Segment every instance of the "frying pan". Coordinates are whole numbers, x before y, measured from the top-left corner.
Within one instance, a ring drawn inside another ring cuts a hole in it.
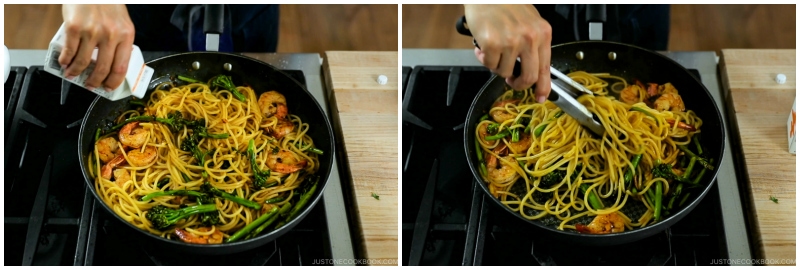
[[[118,219],[151,240],[157,246],[166,250],[197,254],[211,254],[218,255],[235,253],[259,247],[274,240],[289,231],[303,219],[320,200],[331,170],[334,152],[334,141],[331,125],[319,104],[308,91],[295,80],[278,69],[266,63],[240,55],[214,52],[192,52],[172,55],[153,60],[147,63],[155,72],[149,86],[145,102],[157,85],[179,75],[189,76],[204,81],[222,73],[231,76],[235,85],[249,85],[256,91],[256,96],[271,90],[277,90],[285,96],[291,114],[297,115],[310,126],[308,134],[314,141],[315,146],[326,153],[319,156],[320,167],[316,174],[320,181],[316,191],[299,216],[279,229],[267,232],[248,240],[212,245],[189,244],[175,240],[165,239],[135,227],[118,216],[102,200],[95,189],[94,179],[88,174],[87,159],[94,146],[94,133],[98,127],[108,127],[113,120],[129,107],[130,98],[113,101],[98,97],[93,101],[82,121],[79,138],[79,159],[84,177],[94,196],[106,210]],[[199,69],[195,70],[192,66],[195,62],[199,64]]]
[[[656,52],[625,44],[602,41],[580,41],[553,46],[551,53],[551,66],[564,73],[579,70],[598,73],[608,73],[624,78],[630,82],[636,79],[646,83],[672,83],[678,90],[688,110],[694,110],[703,121],[702,132],[702,145],[707,148],[705,153],[714,160],[714,170],[707,172],[699,187],[684,191],[692,194],[683,207],[672,208],[670,215],[660,222],[620,233],[600,235],[582,234],[571,230],[557,231],[556,227],[560,220],[551,216],[536,220],[528,220],[504,205],[491,194],[478,169],[479,164],[474,143],[476,126],[482,116],[487,113],[492,104],[505,90],[504,78],[494,75],[483,87],[475,98],[468,112],[465,124],[464,140],[468,163],[475,179],[488,198],[510,214],[538,229],[546,236],[583,245],[600,246],[623,244],[643,239],[663,231],[683,218],[697,206],[713,186],[723,154],[725,137],[720,111],[709,92],[699,80],[692,76],[690,72],[674,61]],[[638,202],[634,204],[627,204],[621,211],[635,221],[647,210]],[[588,225],[594,217],[584,216],[567,224],[579,223]]]

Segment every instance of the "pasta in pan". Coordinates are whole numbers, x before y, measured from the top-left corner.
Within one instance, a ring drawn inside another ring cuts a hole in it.
[[[314,147],[314,142],[308,134],[309,125],[297,116],[290,114],[285,97],[277,91],[269,91],[257,97],[254,89],[245,86],[217,87],[214,82],[205,83],[193,81],[186,84],[167,83],[156,88],[143,108],[124,111],[116,120],[112,131],[98,138],[88,163],[99,196],[119,217],[137,227],[165,238],[176,238],[188,243],[203,244],[215,244],[254,237],[266,228],[278,228],[294,217],[316,187],[313,176],[320,166],[318,156],[323,153]]]
[[[576,99],[598,117],[607,133],[598,138],[551,102],[537,103],[531,89],[516,91],[508,89],[496,101],[475,127],[476,147],[480,164],[479,170],[491,194],[512,210],[529,220],[546,219],[559,230],[576,230],[581,233],[599,234],[614,233],[655,223],[662,219],[685,202],[693,188],[698,186],[707,170],[713,169],[711,160],[705,159],[699,139],[703,122],[692,110],[686,110],[678,91],[670,83],[645,85],[637,81],[632,85],[620,77],[576,71],[566,75],[593,92],[595,96],[583,95]],[[612,84],[605,80],[615,80]]]

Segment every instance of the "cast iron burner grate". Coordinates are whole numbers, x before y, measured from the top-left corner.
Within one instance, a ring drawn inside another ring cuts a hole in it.
[[[6,115],[4,202],[5,250],[6,265],[312,265],[316,259],[331,259],[331,245],[328,233],[324,203],[319,203],[303,221],[279,239],[254,250],[225,256],[208,256],[190,255],[178,260],[150,250],[145,236],[119,221],[99,205],[85,184],[78,160],[77,146],[80,124],[90,104],[97,96],[45,72],[41,66],[11,68],[9,80],[5,83]],[[288,74],[304,85],[306,80],[302,71],[286,70]],[[170,54],[144,52],[145,60]]]
[[[561,244],[541,234],[539,230],[502,210],[486,196],[476,183],[468,167],[463,146],[463,122],[474,98],[492,74],[483,67],[418,66],[413,69],[404,68],[403,111],[403,179],[404,198],[403,203],[403,265],[708,265],[715,259],[725,258],[728,254],[721,223],[719,194],[716,187],[712,188],[703,201],[685,218],[667,230],[654,236],[630,244],[600,248]],[[695,70],[690,70],[698,79],[700,74]]]

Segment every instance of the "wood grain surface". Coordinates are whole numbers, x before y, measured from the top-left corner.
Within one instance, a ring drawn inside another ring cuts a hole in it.
[[[352,205],[348,205],[356,215],[355,223],[359,227],[351,229],[357,234],[359,258],[370,259],[371,264],[385,264],[398,265],[398,106],[398,52],[355,52],[329,51],[325,54],[324,68],[326,84],[331,93],[331,100],[338,114],[338,125],[341,130],[345,153],[350,177],[341,180],[350,182],[351,189],[344,192],[352,192]],[[388,78],[388,82],[382,86],[376,81],[381,74]],[[372,197],[374,192],[380,199]]]
[[[746,173],[746,177],[740,177],[740,181],[747,181],[746,188],[741,192],[749,192],[750,205],[743,205],[750,218],[749,232],[756,258],[765,259],[767,264],[795,264],[796,254],[796,156],[788,153],[787,124],[796,95],[796,53],[794,49],[781,50],[723,49],[720,63],[723,85],[730,92],[742,149]],[[785,74],[788,80],[783,84],[778,84],[775,80],[776,74]],[[770,196],[777,198],[779,203],[771,201]]]

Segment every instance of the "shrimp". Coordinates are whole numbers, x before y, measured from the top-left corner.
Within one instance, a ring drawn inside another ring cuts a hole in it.
[[[488,166],[487,171],[488,179],[496,181],[502,181],[504,182],[510,180],[515,177],[517,173],[508,163],[513,163],[517,161],[511,156],[501,157],[501,159],[506,162],[499,162],[498,165],[496,161],[494,166]]]
[[[507,104],[515,104],[520,101],[515,99],[513,100],[505,100],[496,102],[493,106],[493,109],[498,107],[501,109],[491,110],[490,114],[495,122],[502,123],[508,120],[515,118],[515,115],[506,111],[505,106]]]
[[[663,85],[659,86],[659,93],[663,94],[670,93],[678,94],[678,92],[676,88],[670,83],[666,83]]]
[[[198,236],[202,239],[206,239],[208,244],[218,244],[222,243],[223,233],[219,230],[214,230],[213,234]],[[197,229],[197,231],[203,232],[207,232],[212,230],[213,228],[206,227],[202,227]]]
[[[663,89],[663,86],[659,86],[658,84],[654,83],[648,83],[647,94],[648,97],[652,97],[657,95],[662,92],[661,89]]]
[[[307,165],[307,161],[303,160],[299,160],[295,157],[294,157],[290,151],[280,150],[278,153],[269,155],[266,163],[269,168],[274,171],[281,173],[292,173],[298,171],[302,169]]]
[[[662,111],[684,111],[685,107],[683,102],[680,96],[676,93],[670,93],[672,92],[663,94],[654,101],[653,106],[655,110]]]
[[[513,157],[506,156],[501,158],[504,162],[498,162],[498,158],[493,155],[487,154],[486,158],[487,166],[487,175],[490,180],[497,181],[506,181],[516,176],[516,172],[508,163],[516,162]],[[500,155],[504,153],[507,147],[504,145],[493,150],[494,153]]]
[[[132,166],[140,167],[145,166],[153,162],[156,158],[158,154],[156,147],[152,146],[146,146],[143,152],[138,149],[132,150],[127,153],[128,159]]]
[[[208,239],[201,237],[196,236],[182,229],[178,228],[175,229],[175,234],[177,235],[179,239],[187,243],[202,244],[208,244]]]
[[[208,235],[202,235],[198,236],[179,228],[175,228],[175,233],[179,239],[187,243],[204,244],[218,244],[222,243],[223,237],[223,233],[219,230],[215,230],[212,234]],[[196,230],[202,232],[208,232],[214,228],[202,227]]]
[[[273,90],[261,94],[258,100],[259,107],[266,117],[270,117],[276,115],[277,118],[281,119],[285,118],[288,114],[288,109],[286,100],[284,96],[278,92]]]
[[[623,89],[620,93],[620,100],[628,104],[634,104],[640,101],[639,96],[640,92],[635,85],[629,85]]]
[[[678,122],[677,127],[683,129],[694,132],[695,131],[697,130],[694,126],[687,124],[683,122]],[[666,122],[671,126],[675,124],[675,120],[673,119],[666,119]]]
[[[127,146],[131,148],[141,148],[145,143],[147,136],[147,131],[143,128],[139,128],[139,122],[133,122],[128,124],[127,124],[120,129],[119,136],[119,140],[122,145]]]
[[[294,128],[294,124],[292,121],[284,119],[280,119],[274,128],[272,128],[270,132],[276,139],[280,139],[284,137],[286,135],[290,133],[291,133]]]
[[[488,123],[483,125],[478,129],[480,139],[483,140],[485,140],[485,137],[489,136],[488,128],[489,124]]]
[[[625,224],[623,219],[615,212],[613,213],[600,215],[596,216],[592,222],[588,225],[576,224],[576,228],[580,233],[597,234],[604,234],[613,233],[624,232],[625,228]]]
[[[125,183],[126,183],[131,180],[131,178],[130,174],[127,170],[123,169],[115,169],[113,172],[114,178],[116,183],[120,188],[124,188]]]
[[[528,133],[525,133],[521,134],[519,139],[517,142],[513,142],[509,141],[508,144],[508,148],[515,154],[522,154],[526,153],[531,145],[531,137]]]
[[[113,170],[117,167],[120,166],[124,165],[126,162],[125,158],[121,153],[116,156],[110,161],[101,167],[101,176],[106,179],[111,179]]]
[[[484,155],[486,156],[486,163],[487,167],[496,167],[497,165],[497,159],[495,155],[488,154]],[[503,156],[507,154],[507,145],[503,145],[495,148],[492,152],[498,155],[499,155]]]
[[[117,140],[113,137],[106,137],[96,142],[96,146],[100,160],[104,163],[107,163],[113,159],[118,153],[119,148],[119,144]]]

